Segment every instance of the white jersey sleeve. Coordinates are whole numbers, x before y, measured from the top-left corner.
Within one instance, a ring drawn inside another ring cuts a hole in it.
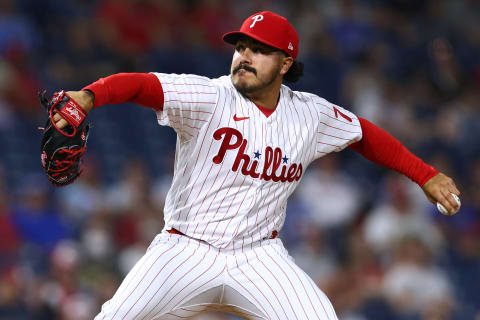
[[[322,98],[312,95],[313,103],[315,107],[319,121],[316,134],[316,154],[315,158],[319,158],[331,152],[337,152],[342,150],[351,144],[358,141],[362,138],[362,129],[358,117],[351,112],[337,105],[333,104]]]
[[[213,84],[211,79],[195,75],[154,73],[158,78],[162,86],[164,95],[164,101],[163,108],[157,111],[157,118],[160,125],[169,126],[173,128],[181,139],[187,140],[196,137],[201,129],[208,121],[212,114],[212,110],[216,104],[218,93],[217,87]]]

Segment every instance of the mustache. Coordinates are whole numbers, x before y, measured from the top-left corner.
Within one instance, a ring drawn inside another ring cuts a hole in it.
[[[239,71],[242,69],[252,72],[256,77],[257,73],[255,69],[247,65],[243,64],[239,64],[238,66],[233,69],[232,74],[234,75]]]

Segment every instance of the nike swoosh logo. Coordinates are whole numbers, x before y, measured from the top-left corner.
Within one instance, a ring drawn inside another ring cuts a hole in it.
[[[233,117],[234,121],[239,121],[249,119],[249,117],[237,117],[236,113]]]

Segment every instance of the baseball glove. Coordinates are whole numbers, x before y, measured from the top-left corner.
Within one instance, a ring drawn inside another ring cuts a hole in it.
[[[48,114],[48,118],[43,129],[43,135],[40,146],[41,156],[41,163],[50,183],[56,186],[64,186],[70,184],[80,175],[83,170],[82,165],[82,158],[85,152],[90,126],[84,122],[87,113],[84,109],[63,90],[55,93],[50,101],[45,97],[46,91],[39,92],[39,98],[41,103],[46,109]],[[63,129],[58,128],[53,119],[55,112],[58,112],[69,124]]]

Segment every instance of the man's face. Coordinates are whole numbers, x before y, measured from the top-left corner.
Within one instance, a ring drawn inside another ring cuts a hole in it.
[[[239,39],[236,45],[231,67],[231,71],[232,83],[237,90],[243,94],[249,94],[254,93],[267,87],[280,77],[283,64],[286,57],[285,54],[278,50],[247,37]]]

